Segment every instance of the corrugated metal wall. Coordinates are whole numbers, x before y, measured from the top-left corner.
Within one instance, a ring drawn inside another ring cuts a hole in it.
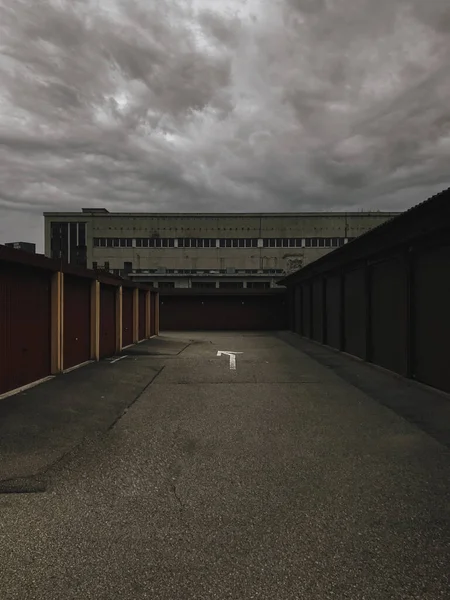
[[[63,368],[67,369],[87,361],[90,359],[90,344],[91,336],[90,332],[91,310],[91,280],[69,275],[64,275],[64,297],[63,326],[64,330],[63,345]]]
[[[100,357],[105,357],[114,355],[116,351],[116,288],[102,283],[100,293]]]
[[[0,394],[38,380],[51,374],[51,272],[30,268],[21,265],[1,263],[0,275]]]
[[[446,391],[450,393],[450,366],[448,349],[450,337],[450,246],[443,246],[433,249],[423,250],[417,255],[413,291],[414,304],[413,312],[415,324],[415,331],[413,347],[415,351],[414,374],[419,381]]]
[[[340,348],[341,334],[341,280],[339,275],[326,277],[326,327],[327,337],[326,342],[328,345],[338,349]]]
[[[131,345],[133,342],[133,289],[124,287],[122,291],[122,345],[123,347]]]
[[[162,296],[160,300],[160,310],[161,330],[175,330],[179,331],[196,330],[280,330],[287,328],[287,322],[286,299],[284,295],[264,296],[208,296]]]
[[[370,324],[371,340],[370,357],[373,362],[379,365],[403,375],[407,375],[407,275],[405,261],[400,257],[393,257],[370,266],[371,310],[371,319]]]
[[[146,295],[145,291],[139,290],[139,308],[138,312],[139,318],[138,326],[139,332],[139,340],[145,339],[146,323]]]
[[[365,278],[365,269],[362,267],[344,273],[344,280],[344,351],[361,358],[365,358],[366,350],[366,301]]]

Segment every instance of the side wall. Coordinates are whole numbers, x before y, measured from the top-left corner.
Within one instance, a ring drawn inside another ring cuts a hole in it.
[[[291,285],[289,289],[291,299],[289,320],[294,324],[293,330],[303,336],[328,345],[402,375],[450,393],[450,373],[447,348],[450,335],[450,235],[446,234],[433,239],[418,240],[411,246],[394,250],[389,254],[370,259]]]

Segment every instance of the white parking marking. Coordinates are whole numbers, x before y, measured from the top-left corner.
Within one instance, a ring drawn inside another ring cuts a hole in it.
[[[122,356],[114,360],[110,361],[110,364],[113,364],[128,357],[128,355],[123,355],[125,356]]]
[[[242,354],[243,352],[220,351],[219,351],[218,350],[217,355],[219,357],[223,355],[228,355],[230,358],[230,370],[236,370],[236,355],[238,354]]]

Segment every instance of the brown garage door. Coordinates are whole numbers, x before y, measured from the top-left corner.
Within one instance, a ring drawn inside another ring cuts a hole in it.
[[[122,297],[122,345],[123,347],[131,345],[133,342],[133,290],[128,288],[123,288]]]
[[[155,293],[151,293],[151,303],[150,307],[151,323],[150,332],[152,336],[156,334],[156,307],[158,300],[158,295]]]
[[[63,331],[64,335],[63,342],[63,368],[67,369],[87,361],[90,359],[90,339],[91,303],[91,280],[87,280],[79,277],[64,275],[64,322]]]
[[[51,273],[18,265],[12,266],[1,264],[0,273],[0,393],[4,393],[48,376],[51,371],[50,343],[51,337]]]
[[[146,294],[144,290],[139,290],[139,322],[138,326],[139,330],[139,340],[145,339],[146,335],[145,336],[146,328],[146,304],[145,300],[146,298]]]
[[[100,301],[100,357],[105,357],[114,355],[116,350],[116,287],[101,284]]]
[[[287,328],[287,319],[286,300],[284,295],[266,296],[252,296],[161,296],[160,305],[161,330],[205,330],[279,330]]]

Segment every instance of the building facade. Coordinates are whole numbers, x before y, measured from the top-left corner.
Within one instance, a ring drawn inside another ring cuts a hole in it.
[[[279,279],[341,246],[398,214],[390,212],[319,213],[235,213],[231,214],[201,213],[155,213],[151,214],[133,213],[111,213],[104,209],[82,209],[82,213],[45,213],[45,252],[47,256],[90,268],[106,270],[129,278],[137,282],[151,283],[160,288],[184,287],[191,288],[258,288],[273,287]]]

